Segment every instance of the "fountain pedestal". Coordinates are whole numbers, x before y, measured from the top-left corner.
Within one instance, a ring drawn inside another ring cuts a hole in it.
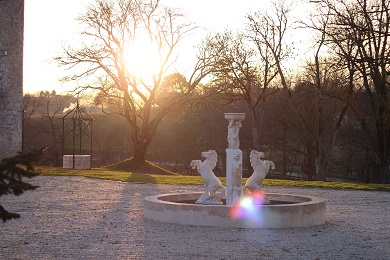
[[[245,118],[245,113],[225,113],[225,119],[229,120],[228,131],[228,135],[227,140],[229,145],[226,151],[226,186],[227,190],[226,195],[226,205],[232,205],[241,197],[242,193],[242,152],[239,148],[239,131],[242,125],[241,123]]]
[[[226,205],[230,205],[234,204],[238,200],[239,200],[242,195],[242,151],[239,149],[226,149],[226,186],[227,190],[226,199]]]

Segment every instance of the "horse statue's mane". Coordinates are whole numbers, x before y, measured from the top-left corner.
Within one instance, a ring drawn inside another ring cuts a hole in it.
[[[215,150],[210,150],[206,152],[201,153],[204,158],[207,158],[203,161],[203,165],[210,167],[210,169],[214,169],[216,167],[217,163],[217,154]]]
[[[252,150],[250,154],[250,162],[253,169],[256,169],[259,164],[259,159],[263,159],[261,158],[265,155],[264,154],[263,152],[259,152],[256,150]]]

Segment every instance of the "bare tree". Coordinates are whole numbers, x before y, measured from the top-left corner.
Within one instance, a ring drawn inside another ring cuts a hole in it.
[[[23,119],[26,126],[28,126],[28,124],[32,116],[37,113],[42,104],[41,103],[42,100],[38,98],[31,94],[25,94],[23,97]]]
[[[248,24],[247,26],[248,36],[255,44],[259,53],[263,59],[267,60],[272,63],[272,68],[275,67],[275,70],[279,77],[280,83],[285,90],[289,90],[289,86],[286,73],[283,64],[285,60],[291,56],[291,47],[287,46],[286,34],[291,25],[290,18],[291,6],[283,1],[277,1],[273,3],[273,13],[256,12],[256,13],[247,15]]]
[[[252,129],[252,140],[251,144],[252,148],[259,149],[260,143],[260,129],[261,125],[258,114],[261,101],[269,95],[277,90],[270,88],[271,84],[277,75],[277,71],[274,63],[266,52],[266,50],[258,55],[252,43],[247,36],[243,34],[227,31],[223,33],[218,33],[207,38],[204,42],[202,47],[204,52],[207,54],[213,67],[212,80],[208,86],[211,93],[218,94],[224,98],[220,99],[225,105],[240,100],[245,101],[249,110]]]
[[[284,114],[281,119],[286,131],[289,121],[296,120],[299,124],[301,129],[305,129],[305,123],[296,106],[293,102],[291,87],[288,78],[284,64],[292,55],[292,46],[289,46],[287,42],[287,35],[292,23],[290,14],[293,9],[292,5],[290,3],[282,1],[277,1],[273,2],[273,10],[265,12],[258,12],[247,15],[248,24],[247,25],[247,36],[255,45],[259,54],[265,60],[267,60],[272,70],[276,75],[273,76],[277,82],[282,88],[286,95],[282,100],[288,104],[288,108],[292,110],[294,118],[286,118]],[[287,161],[287,149],[288,147],[296,152],[303,153],[302,151],[297,150],[297,148],[285,143],[284,145],[278,144],[282,147],[283,159],[283,172],[286,173],[287,169],[286,159]],[[284,141],[287,141],[286,136],[287,132],[283,132]]]
[[[327,71],[333,71],[325,67],[325,59],[321,63],[320,56],[321,50],[324,44],[325,38],[324,34],[320,35],[316,48],[314,60],[311,66],[311,70],[307,70],[306,73],[310,73],[306,79],[314,89],[311,96],[315,101],[315,123],[309,123],[314,120],[304,115],[305,110],[301,110],[294,102],[283,63],[284,59],[288,58],[290,50],[286,42],[286,34],[290,25],[289,18],[291,7],[280,1],[274,3],[274,9],[272,14],[257,13],[248,16],[249,24],[249,30],[251,38],[256,44],[260,53],[268,53],[274,63],[282,86],[286,94],[288,107],[294,112],[294,119],[300,124],[301,134],[306,135],[303,139],[308,151],[311,151],[311,147],[314,147],[314,151],[316,175],[319,179],[326,180],[326,174],[325,167],[335,141],[337,134],[337,129],[341,126],[341,122],[346,112],[347,105],[342,108],[335,121],[331,120],[335,124],[330,128],[334,130],[329,141],[325,141],[325,121],[329,121],[329,119],[325,119],[323,111],[326,91],[324,85],[332,80],[328,78]],[[336,76],[334,69],[332,76]]]
[[[177,57],[175,50],[183,38],[193,31],[196,27],[189,23],[183,22],[181,13],[176,10],[163,6],[159,0],[145,1],[139,0],[106,1],[97,0],[96,4],[89,6],[85,14],[78,19],[86,28],[82,35],[87,37],[90,42],[85,42],[83,47],[78,49],[66,48],[64,57],[57,57],[56,60],[62,65],[72,68],[81,68],[80,72],[66,80],[79,80],[93,76],[97,79],[95,83],[89,81],[87,86],[82,87],[96,89],[99,93],[95,100],[97,104],[102,106],[103,111],[118,114],[124,117],[129,124],[134,153],[133,162],[144,163],[146,151],[156,131],[159,124],[167,114],[179,108],[184,104],[202,79],[208,74],[206,64],[207,58],[199,55],[199,61],[195,64],[193,72],[189,77],[184,88],[178,89],[175,93],[171,93],[170,102],[158,102],[161,91],[163,77]],[[150,52],[156,51],[155,56],[158,60],[159,66],[148,79],[136,72],[137,63],[130,67],[128,60],[135,57],[127,53],[134,48],[138,39],[146,34],[150,47]],[[116,109],[109,111],[105,109],[109,103]]]
[[[380,182],[385,183],[390,183],[390,127],[388,123],[389,101],[390,41],[389,43],[390,15],[390,2],[381,0],[360,0],[352,1],[342,0],[326,1],[315,1],[318,7],[318,16],[328,15],[329,19],[325,27],[321,22],[312,27],[325,35],[325,42],[339,58],[345,68],[349,70],[353,80],[354,90],[365,95],[356,95],[358,98],[351,102],[350,106],[366,135],[372,149],[372,157],[379,172]],[[364,103],[370,104],[366,107]]]
[[[301,136],[307,152],[308,160],[310,163],[314,158],[316,178],[320,180],[327,180],[327,172],[326,168],[335,145],[337,137],[348,108],[352,95],[350,88],[348,75],[345,75],[345,71],[335,64],[326,58],[320,59],[316,51],[314,62],[308,63],[305,71],[296,84],[296,90],[294,91],[304,105],[303,108],[295,102],[297,112],[300,119],[304,124],[304,128],[300,127]],[[309,169],[312,166],[308,165]]]
[[[57,95],[53,91],[50,95],[47,91],[45,96],[41,94],[39,98],[42,105],[43,118],[47,121],[48,125],[44,124],[42,127],[43,133],[50,135],[52,140],[52,144],[53,145],[49,146],[54,154],[55,160],[55,165],[60,166],[62,162],[60,161],[61,137],[60,131],[61,129],[61,125],[58,120],[72,97],[73,96],[67,95]]]
[[[41,103],[41,99],[31,94],[25,94],[23,97],[22,104],[23,108],[22,113],[23,111],[22,122],[22,146],[23,152],[25,149],[25,142],[27,135],[28,130],[30,126],[31,120],[31,119],[37,112],[40,108],[42,104]]]

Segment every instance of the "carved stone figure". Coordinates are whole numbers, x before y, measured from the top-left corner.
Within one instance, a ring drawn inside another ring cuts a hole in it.
[[[233,186],[228,190],[231,192],[230,197],[231,197],[233,201],[241,197],[241,189],[242,183],[241,185],[242,179],[242,168],[241,151],[237,150],[235,155],[233,159],[232,166],[231,186]]]
[[[275,166],[273,162],[268,160],[262,160],[264,156],[264,152],[259,152],[256,150],[252,150],[250,154],[250,158],[251,166],[253,167],[254,171],[251,177],[249,178],[248,179],[243,187],[243,191],[248,194],[253,195],[257,193],[262,191],[262,183],[263,181],[270,169],[275,169]]]
[[[228,148],[231,149],[239,149],[240,142],[239,141],[239,131],[242,125],[240,120],[231,119],[230,121],[229,119],[228,131],[228,135],[227,139],[228,143]]]
[[[216,177],[212,170],[215,168],[217,161],[217,154],[215,150],[210,150],[201,153],[202,157],[206,158],[203,162],[200,160],[193,160],[191,163],[191,167],[196,168],[198,172],[201,176],[204,182],[204,194],[194,203],[199,204],[224,204],[220,201],[226,196],[226,187],[222,185],[221,181]]]

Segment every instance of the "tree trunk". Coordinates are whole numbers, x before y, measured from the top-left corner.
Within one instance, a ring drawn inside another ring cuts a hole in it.
[[[388,127],[383,121],[384,115],[384,108],[379,109],[379,119],[376,123],[376,135],[378,146],[377,150],[377,154],[378,162],[377,162],[379,174],[379,183],[386,184],[390,183],[390,158],[389,160],[390,141]]]
[[[282,155],[282,169],[283,179],[285,179],[287,175],[287,131],[285,127],[284,126],[283,133],[283,139],[282,150],[283,148]]]
[[[316,157],[313,145],[310,142],[305,144],[305,150],[307,151],[305,154],[305,160],[304,165],[302,171],[304,173],[307,175],[309,180],[316,180],[316,161],[315,159]]]
[[[325,160],[324,162],[323,158],[318,158],[317,156],[316,161],[316,170],[317,180],[326,181],[327,181],[327,179],[325,171]]]
[[[318,144],[318,150],[319,150],[315,160],[316,172],[317,180],[326,181],[327,181],[326,169],[326,158],[324,150],[324,145],[321,139],[321,137]]]
[[[252,127],[252,149],[255,149],[259,151],[260,147],[260,129],[259,123],[257,119],[257,115],[255,110],[256,109],[252,107],[250,110],[251,123]]]
[[[259,131],[258,126],[257,126],[255,121],[257,120],[253,119],[252,120],[252,148],[258,150],[259,150]]]
[[[137,127],[137,121],[135,120],[131,117],[126,117],[131,129],[131,138],[133,146],[133,150],[134,154],[132,160],[133,163],[141,164],[145,164],[145,159],[146,151],[150,143],[153,136],[148,135],[149,132],[150,134],[150,126],[149,122],[145,120],[148,119],[150,115],[143,117],[145,121],[143,123],[141,127]],[[135,115],[134,118],[136,118]]]
[[[147,146],[141,143],[134,143],[134,155],[132,160],[134,163],[143,164],[145,163],[145,155],[147,147]]]

